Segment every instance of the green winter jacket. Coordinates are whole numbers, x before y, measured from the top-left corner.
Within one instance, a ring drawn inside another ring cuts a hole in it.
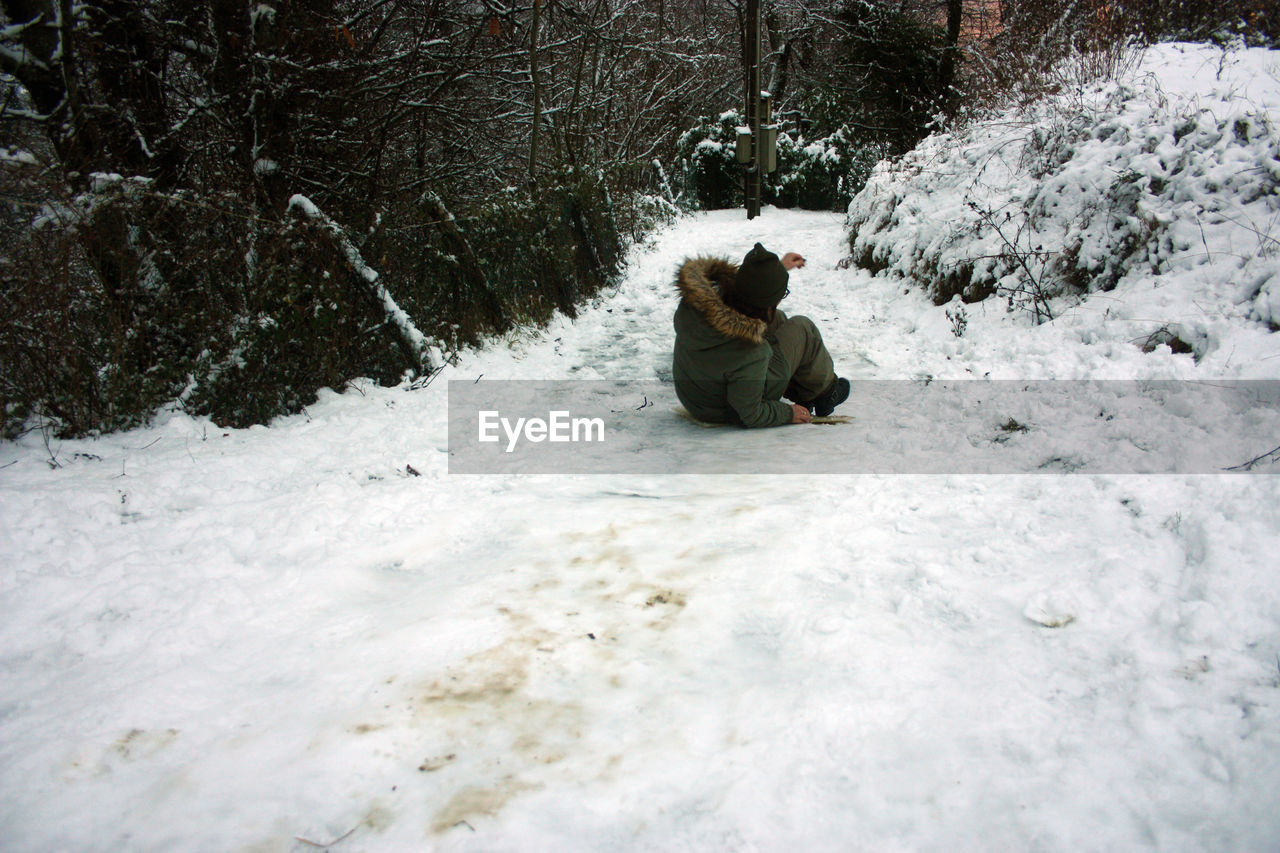
[[[731,287],[739,267],[726,259],[701,257],[687,260],[678,271],[676,285],[682,297],[674,318],[676,336],[673,360],[673,376],[678,399],[694,418],[708,422],[737,424],[748,427],[779,426],[793,422],[793,406],[779,399],[787,381],[770,381],[769,368],[773,352],[766,338],[768,327],[764,321],[747,316],[725,304],[721,296],[721,287]],[[771,400],[766,388],[779,390]],[[779,311],[774,323],[784,319]]]

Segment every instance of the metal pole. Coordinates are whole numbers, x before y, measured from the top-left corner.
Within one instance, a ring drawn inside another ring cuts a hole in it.
[[[746,68],[746,119],[751,129],[752,147],[752,156],[746,171],[744,189],[745,203],[748,220],[753,219],[760,214],[761,178],[760,143],[761,139],[760,92],[760,15],[759,0],[746,0],[746,39],[744,60]]]

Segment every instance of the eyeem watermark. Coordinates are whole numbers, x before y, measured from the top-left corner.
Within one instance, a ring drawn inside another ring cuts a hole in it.
[[[548,441],[553,443],[605,441],[605,423],[603,418],[572,417],[568,410],[551,410],[547,419],[536,417],[520,417],[515,419],[514,424],[496,410],[483,410],[478,412],[478,441],[482,443],[500,442],[499,427],[506,438],[505,453],[512,453],[521,439],[533,443]]]
[[[682,408],[672,383],[647,380],[515,380],[449,381],[448,449],[450,473],[557,475],[604,474],[879,474],[1202,474],[1247,473],[1280,475],[1280,380],[934,380],[859,380],[834,421],[753,430],[696,421]]]

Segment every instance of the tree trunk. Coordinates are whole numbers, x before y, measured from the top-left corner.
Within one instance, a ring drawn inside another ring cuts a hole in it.
[[[530,182],[536,185],[541,117],[541,83],[538,64],[538,44],[541,0],[534,0],[533,4],[530,43],[530,69],[533,93],[533,110],[529,154],[529,172]]]
[[[0,52],[0,70],[12,74],[30,94],[33,106],[43,117],[45,132],[73,187],[87,189],[91,172],[111,172],[159,179],[163,190],[173,178],[172,169],[162,169],[148,147],[147,137],[157,138],[163,126],[163,100],[155,74],[155,55],[145,29],[133,32],[124,19],[129,9],[117,0],[104,0],[95,6],[78,6],[70,0],[0,0],[0,7],[9,20],[26,27],[19,33],[20,53]],[[75,35],[82,30],[93,32],[93,42]],[[95,104],[94,91],[105,101]]]
[[[963,0],[947,0],[947,34],[943,57],[939,72],[939,89],[945,107],[949,110],[954,100],[954,83],[963,13]]]
[[[789,66],[791,59],[792,45],[790,39],[785,38],[781,32],[776,8],[771,5],[765,17],[765,26],[769,35],[771,52],[771,69],[768,87],[775,105],[780,105],[789,81]]]

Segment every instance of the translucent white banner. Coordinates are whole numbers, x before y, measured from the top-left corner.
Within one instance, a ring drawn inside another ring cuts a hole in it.
[[[651,381],[482,381],[449,382],[449,471],[458,474],[704,474],[717,473],[820,474],[1232,473],[1280,473],[1280,380],[1224,381],[854,381],[849,400],[836,411],[842,422],[755,429],[697,423],[682,409],[671,384]]]

